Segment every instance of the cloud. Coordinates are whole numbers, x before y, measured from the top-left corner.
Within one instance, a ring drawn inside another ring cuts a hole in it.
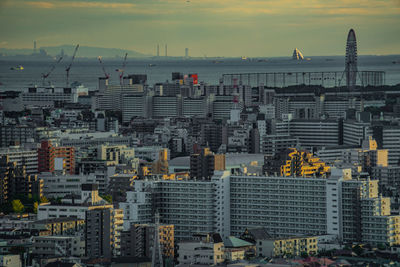
[[[213,15],[228,17],[238,16],[241,17],[248,17],[260,15],[328,15],[332,16],[339,15],[377,15],[400,14],[400,0],[373,0],[369,1],[361,0],[337,0],[333,1],[319,0],[296,1],[290,0],[221,0],[217,1],[213,0],[190,0],[190,3],[185,0],[145,0],[128,1],[120,0],[112,1],[96,0],[92,1],[84,0],[69,1],[63,0],[45,1],[21,0],[14,2],[25,3],[32,7],[41,9],[68,8],[93,9],[103,9],[124,14],[161,15],[185,14],[200,15]]]
[[[50,9],[55,7],[55,5],[53,3],[49,2],[28,2],[27,4],[33,7],[45,9]]]
[[[70,2],[62,1],[55,1],[51,2],[39,1],[28,1],[27,4],[33,7],[46,9],[57,8],[93,8],[116,9],[122,9],[131,8],[135,7],[135,5],[131,3],[122,3],[118,2],[114,3],[110,3],[95,1],[96,2],[78,1],[68,1]]]

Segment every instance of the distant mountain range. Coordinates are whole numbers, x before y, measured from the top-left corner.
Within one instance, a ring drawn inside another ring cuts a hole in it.
[[[147,55],[136,51],[113,48],[106,48],[86,46],[80,46],[77,53],[77,57],[81,57],[92,58],[100,56],[109,58],[114,57],[123,57],[125,53],[128,53],[128,57],[149,57],[153,55]],[[14,49],[0,48],[0,55],[5,56],[31,55],[35,57],[46,57],[46,53],[40,53],[40,50],[44,50],[49,56],[53,56],[60,55],[63,49],[65,55],[72,56],[75,46],[73,45],[62,45],[58,46],[39,47],[35,55],[33,49]]]

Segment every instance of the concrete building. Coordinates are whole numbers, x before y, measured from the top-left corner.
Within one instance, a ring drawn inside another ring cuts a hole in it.
[[[54,204],[44,203],[39,205],[37,219],[39,220],[55,218],[66,217],[73,217],[81,219],[85,219],[86,211],[96,209],[113,208],[113,205],[109,204],[98,195],[98,186],[95,184],[82,184],[81,190],[81,194],[77,196],[71,196],[63,198],[61,204],[53,205]]]
[[[257,251],[259,256],[264,257],[271,257],[269,258],[278,257],[289,256],[295,257],[302,256],[302,254],[311,255],[316,255],[318,251],[318,237],[310,237],[304,236],[306,237],[271,238],[271,239],[260,240],[257,245]]]
[[[3,147],[8,147],[11,145],[20,144],[20,145],[28,143],[33,141],[35,137],[35,127],[23,125],[0,125],[0,146]]]
[[[125,202],[126,200],[126,196],[127,192],[133,190],[134,186],[134,180],[137,179],[137,175],[126,173],[128,174],[124,174],[122,173],[120,174],[116,174],[110,177],[109,185],[107,191],[112,196],[113,202]]]
[[[193,237],[193,241],[180,242],[178,245],[179,246],[178,255],[179,253],[178,262],[181,264],[195,264],[212,265],[216,265],[224,261],[224,244],[220,235],[218,234],[194,234]]]
[[[67,147],[72,146],[76,148],[84,148],[102,145],[106,144],[111,145],[125,145],[129,147],[133,146],[133,145],[138,143],[137,139],[130,136],[125,136],[119,135],[113,132],[95,132],[93,133],[70,133],[66,135],[60,136],[60,140],[59,142],[61,146],[65,146]]]
[[[36,229],[42,231],[46,230],[49,231],[51,236],[71,236],[75,235],[84,230],[85,226],[85,220],[76,218],[61,217],[61,218],[38,220],[31,223],[31,229]]]
[[[191,117],[195,116],[200,117],[206,117],[208,109],[207,102],[205,98],[183,98],[182,103],[182,115],[185,116]]]
[[[343,144],[348,145],[352,145],[361,146],[363,140],[368,139],[368,136],[372,136],[372,131],[371,124],[367,122],[364,122],[352,120],[347,120],[343,122]]]
[[[153,217],[154,213],[153,208],[155,206],[154,195],[153,182],[148,182],[140,180],[136,180],[135,183],[135,191],[128,191],[126,194],[126,202],[119,202],[119,208],[124,211],[124,219],[123,226],[125,231],[129,231],[131,224],[144,224],[153,222]]]
[[[85,213],[85,219],[86,223],[85,236],[86,243],[85,244],[85,255],[90,258],[111,258],[112,254],[112,214],[112,209],[106,208],[102,209],[88,210]]]
[[[237,106],[240,110],[244,104],[240,103],[234,103],[233,100],[234,100],[233,96],[216,96],[214,101],[212,103],[212,116],[214,120],[220,120],[225,121],[229,119],[230,119],[230,114],[232,109],[233,109]]]
[[[150,106],[151,97],[144,95],[137,94],[135,95],[124,95],[123,97],[122,108],[122,122],[124,123],[128,123],[134,117],[141,117],[146,118],[150,117],[151,113],[151,104]]]
[[[290,147],[296,147],[299,142],[298,138],[288,135],[265,135],[260,137],[260,152],[263,154],[270,155],[274,155],[283,151]]]
[[[52,257],[83,257],[85,254],[85,241],[82,240],[80,236],[33,236],[32,254],[36,256],[41,258]]]
[[[308,119],[294,119],[292,120],[286,120],[275,123],[275,134],[280,135],[284,135],[288,134],[293,137],[299,139],[300,145],[304,148],[309,149],[331,145],[331,146],[341,144],[340,121],[333,119],[326,120]]]
[[[396,125],[392,125],[388,123],[385,124],[387,125],[383,124],[373,125],[372,130],[374,139],[377,141],[379,148],[388,150],[388,161],[389,165],[399,165],[400,159],[400,126]]]
[[[192,154],[190,157],[190,172],[191,178],[200,179],[211,179],[212,175],[213,175],[215,170],[225,170],[225,154],[215,154],[211,152],[209,148],[205,148],[198,154]]]
[[[178,96],[154,96],[152,99],[152,117],[155,118],[173,117],[177,117],[181,115],[182,113],[182,100],[180,95],[176,95]]]
[[[121,246],[121,257],[143,257],[152,258],[153,249],[155,233],[155,225],[151,224],[131,224],[129,231],[122,231]],[[163,258],[167,258],[174,259],[174,225],[160,225],[158,234],[162,250],[161,255],[162,253]]]
[[[376,166],[372,168],[371,176],[379,180],[379,185],[382,186],[389,188],[398,188],[400,185],[400,166],[395,166],[391,165],[393,166]]]
[[[101,90],[95,95],[94,108],[101,110],[115,110],[122,111],[124,99],[126,95],[144,95],[145,90],[145,86],[142,84],[132,84],[116,85],[112,85],[102,84],[101,86],[102,90]],[[100,80],[103,81],[108,83],[108,80]]]
[[[159,158],[160,151],[164,149],[163,147],[159,146],[143,146],[141,147],[135,147],[135,153],[136,157],[142,160],[157,161]],[[169,152],[168,155],[170,154]]]
[[[209,232],[214,230],[215,226],[214,227],[215,214],[214,210],[216,197],[215,186],[211,181],[196,181],[190,180],[186,181],[172,180],[162,180],[157,182],[157,192],[161,192],[156,199],[156,207],[160,207],[159,209],[161,221],[164,224],[173,224],[175,228],[175,239],[179,241],[191,238],[193,233],[198,232]]]
[[[0,203],[4,204],[12,200],[19,195],[26,195],[30,194],[39,197],[39,198],[43,196],[43,180],[38,179],[36,175],[28,175],[26,172],[25,166],[18,167],[16,162],[10,162],[8,156],[4,156],[0,158]]]
[[[310,177],[319,177],[329,175],[330,171],[330,167],[328,166],[318,158],[315,157],[310,153],[306,151],[300,151],[295,148],[290,148],[285,151],[280,153],[273,156],[266,155],[264,159],[263,172],[269,174],[274,174],[276,173],[280,176],[287,177],[285,176]]]
[[[51,141],[42,141],[39,149],[38,150],[38,172],[53,172],[55,169],[55,158],[63,158],[63,166],[62,166],[66,173],[73,174],[75,173],[75,148],[73,147],[59,146],[54,146]]]
[[[21,95],[22,102],[25,107],[32,106],[41,107],[45,108],[54,107],[58,103],[78,103],[78,95],[76,89],[77,88],[34,88],[29,88],[27,92],[23,92]]]
[[[7,148],[1,149],[0,152],[0,157],[4,156],[8,156],[9,157],[9,161],[14,162],[16,162],[18,167],[26,166],[25,167],[27,175],[28,174],[34,174],[38,173],[38,157],[37,150],[35,149],[26,148],[18,146],[10,146]]]
[[[20,257],[20,255],[0,255],[0,266],[9,267],[22,267],[22,263]]]
[[[48,198],[63,198],[68,195],[80,195],[81,193],[82,184],[89,183],[96,183],[96,177],[94,174],[84,175],[79,175],[61,174],[56,172],[52,173],[45,172],[38,175],[39,179],[42,179],[44,183],[43,190],[43,194]]]

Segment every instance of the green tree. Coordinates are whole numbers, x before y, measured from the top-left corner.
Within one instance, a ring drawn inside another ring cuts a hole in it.
[[[48,203],[49,202],[47,198],[44,196],[43,195],[40,199],[40,203]]]
[[[33,207],[33,211],[36,215],[37,214],[38,208],[38,202],[34,202]]]
[[[112,204],[112,196],[110,195],[102,195],[101,197],[109,203]]]
[[[359,256],[363,253],[364,249],[359,245],[357,245],[353,247],[352,250],[352,251],[358,255]]]
[[[379,243],[378,242],[377,247],[379,250],[385,250],[386,248],[385,244]]]
[[[14,212],[17,213],[22,213],[23,209],[24,211],[24,206],[20,200],[18,199],[14,200],[12,202],[12,207]]]
[[[308,258],[308,256],[309,256],[307,252],[303,251],[303,253],[302,251],[300,256],[303,258]]]

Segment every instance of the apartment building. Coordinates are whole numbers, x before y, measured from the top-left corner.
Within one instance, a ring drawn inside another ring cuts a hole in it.
[[[126,257],[143,257],[152,258],[156,228],[155,224],[132,224],[128,231],[122,231],[121,248],[121,256]],[[159,237],[157,238],[160,242],[162,251],[161,252],[162,257],[174,259],[174,225],[159,225],[158,232]]]
[[[0,125],[0,146],[3,147],[8,147],[11,145],[19,144],[23,144],[31,142],[34,140],[36,134],[35,129],[36,128],[32,126],[22,125]]]
[[[37,149],[33,149],[17,146],[11,146],[7,148],[5,148],[0,150],[0,157],[4,156],[8,156],[9,157],[9,161],[14,162],[16,162],[17,166],[20,167],[25,166],[26,173],[29,174],[34,174],[38,173],[38,156]]]
[[[38,150],[38,172],[53,172],[55,169],[55,158],[63,158],[63,168],[67,173],[71,174],[75,174],[75,147],[57,146],[53,146],[51,141],[42,141],[39,149]]]
[[[302,254],[312,255],[316,255],[318,251],[318,237],[306,237],[297,237],[279,238],[275,238],[260,240],[257,245],[257,252],[259,256],[264,257],[276,257],[291,256],[296,257],[302,256]]]
[[[179,248],[178,253],[178,262],[181,264],[195,264],[212,265],[216,265],[224,261],[224,244],[220,235],[218,234],[200,234],[194,234],[193,237],[194,241],[181,242],[178,244]]]

